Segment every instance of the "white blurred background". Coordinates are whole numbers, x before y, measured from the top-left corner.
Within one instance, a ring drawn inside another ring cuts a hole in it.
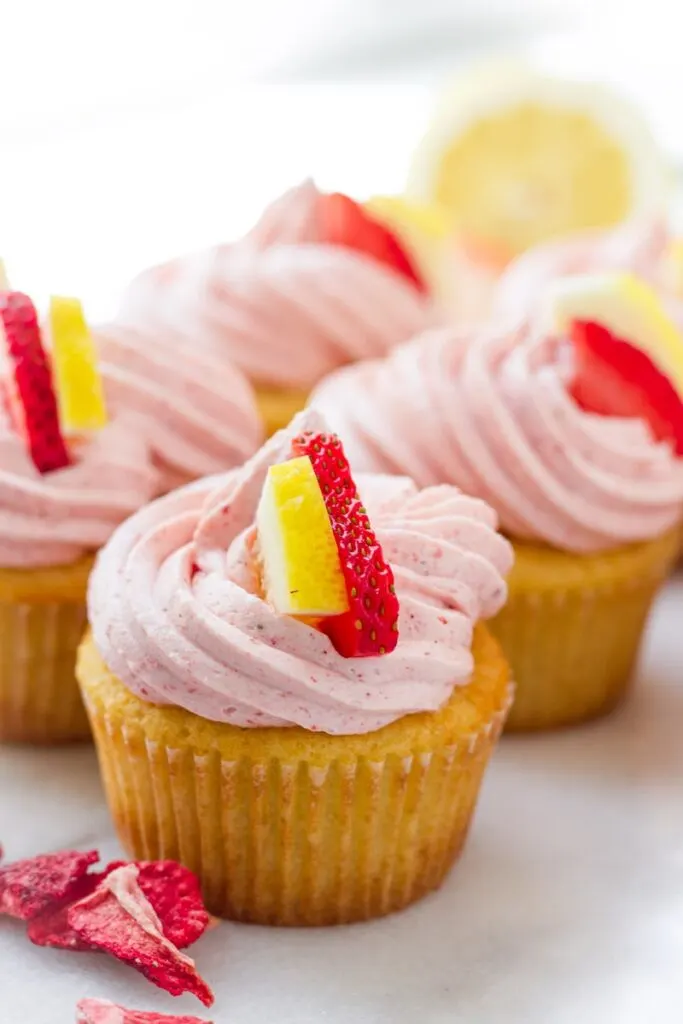
[[[683,16],[674,0],[621,0],[277,0],[60,0],[22,0],[3,12],[0,108],[0,248],[13,283],[41,299],[50,292],[81,294],[94,318],[109,314],[126,279],[146,264],[181,251],[236,236],[277,192],[310,173],[323,185],[361,194],[401,189],[412,148],[423,127],[435,86],[464,62],[490,51],[528,53],[544,66],[564,73],[610,80],[640,100],[653,119],[658,134],[676,157],[683,151],[679,97],[683,83],[680,53]]]

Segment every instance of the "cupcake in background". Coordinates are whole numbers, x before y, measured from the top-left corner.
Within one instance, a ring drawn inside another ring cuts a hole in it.
[[[497,281],[506,265],[528,249],[584,231],[610,229],[633,219],[650,223],[659,221],[666,212],[670,171],[641,113],[623,98],[597,83],[562,80],[512,62],[497,61],[472,68],[443,92],[426,133],[415,150],[406,191],[409,198],[436,205],[446,213],[454,238],[453,253],[457,258],[457,274],[453,283],[452,306],[461,324],[488,318]]]
[[[352,361],[380,356],[437,320],[437,312],[427,285],[409,249],[383,222],[345,195],[322,193],[308,180],[272,203],[252,230],[240,241],[215,247],[146,271],[128,288],[119,319],[142,332],[164,338],[173,352],[201,353],[232,361],[253,383],[267,433],[284,426],[304,404],[312,387],[330,371]]]
[[[87,581],[95,551],[108,540],[114,528],[158,493],[159,477],[135,419],[124,414],[108,418],[92,344],[77,301],[53,298],[49,320],[50,348],[45,347],[32,302],[20,292],[0,292],[0,316],[6,348],[0,368],[0,608],[0,741],[47,743],[70,741],[89,736],[89,727],[75,680],[75,656],[86,622],[85,601]]]
[[[560,278],[583,274],[616,271],[630,272],[648,282],[659,294],[678,323],[683,327],[683,290],[678,288],[676,244],[664,220],[641,220],[627,222],[612,230],[584,232],[533,248],[513,261],[502,275],[495,288],[491,305],[493,319],[515,323],[527,319],[538,306],[539,299],[552,283]]]
[[[92,631],[80,650],[78,674],[95,735],[105,789],[122,843],[135,858],[177,858],[199,874],[208,906],[214,914],[263,924],[322,925],[362,920],[400,909],[440,885],[464,844],[484,771],[505,719],[511,695],[508,665],[481,620],[500,611],[512,558],[511,545],[496,532],[496,516],[488,506],[447,485],[421,490],[408,478],[352,477],[340,439],[327,433],[321,418],[308,410],[270,440],[243,468],[163,497],[122,525],[100,555],[90,583],[89,614]]]
[[[491,625],[511,663],[518,694],[508,722],[513,729],[540,729],[587,720],[610,709],[622,698],[631,675],[651,603],[675,558],[683,506],[683,341],[651,287],[626,273],[569,279],[546,297],[546,313],[553,311],[553,320],[522,325],[515,330],[471,332],[437,331],[402,347],[388,358],[337,372],[316,391],[311,400],[345,438],[349,459],[362,470],[410,475],[422,488],[449,483],[488,502],[499,514],[502,529],[514,542],[516,560],[509,582],[509,601]]]
[[[259,446],[263,439],[263,428],[252,386],[223,353],[209,349],[172,346],[166,336],[152,330],[134,329],[118,322],[93,329],[107,400],[112,409],[136,418],[159,473],[159,494],[201,477],[221,472],[243,463]]]

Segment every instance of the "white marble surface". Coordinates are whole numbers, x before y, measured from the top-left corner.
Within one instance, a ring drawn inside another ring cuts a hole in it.
[[[680,1024],[683,987],[683,640],[682,636],[683,578],[672,582],[658,604],[633,697],[616,715],[597,725],[538,739],[504,739],[490,771],[468,849],[443,890],[405,913],[370,925],[311,932],[263,929],[225,924],[204,936],[194,949],[199,966],[216,991],[215,1024],[577,1024]],[[54,751],[3,750],[0,754],[0,837],[11,859],[61,846],[98,847],[107,855],[116,852],[91,749]],[[4,1024],[71,1024],[77,998],[95,994],[142,1008],[198,1013],[189,998],[172,1001],[130,970],[93,955],[64,953],[31,947],[15,922],[0,921],[0,1021]]]

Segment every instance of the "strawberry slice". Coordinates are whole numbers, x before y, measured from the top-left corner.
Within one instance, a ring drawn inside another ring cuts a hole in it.
[[[413,261],[395,235],[381,223],[369,215],[359,203],[341,193],[319,195],[317,212],[321,243],[346,247],[373,257],[408,279],[421,292],[427,292],[427,287]]]
[[[607,416],[634,417],[645,419],[657,440],[668,440],[673,446],[677,455],[683,455],[683,403],[674,387],[643,350],[616,336],[600,324],[584,321],[572,321],[568,328],[575,347],[576,371],[571,390],[574,399],[584,410]]]
[[[15,400],[8,403],[17,427],[26,436],[32,460],[39,472],[45,473],[68,466],[71,460],[61,431],[51,369],[47,354],[43,346],[36,310],[30,298],[19,292],[0,292],[0,318],[6,339],[8,355],[13,369]]]
[[[329,636],[336,650],[344,657],[351,658],[382,655],[394,650],[398,641],[398,625],[399,603],[395,591],[393,571],[386,561],[361,501],[339,438],[335,434],[305,433],[293,439],[292,448],[294,456],[308,456],[313,466],[331,522],[349,599],[349,611],[321,620],[320,629]]]

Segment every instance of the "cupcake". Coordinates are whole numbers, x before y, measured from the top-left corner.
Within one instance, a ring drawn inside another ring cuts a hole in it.
[[[177,858],[198,873],[211,912],[242,921],[286,925],[323,925],[366,919],[400,909],[439,885],[463,846],[485,768],[505,718],[511,695],[508,665],[481,620],[501,610],[512,555],[509,543],[496,532],[496,516],[486,504],[445,485],[421,490],[407,478],[359,477],[362,506],[339,440],[309,411],[269,441],[242,469],[189,486],[155,502],[123,525],[100,554],[88,598],[91,628],[79,654],[78,675],[95,736],[107,797],[122,843],[135,858]]]
[[[89,355],[87,334],[78,305],[66,300],[53,300],[51,316],[53,330],[52,369],[43,344],[34,307],[24,294],[0,293],[0,312],[8,353],[0,369],[0,390],[4,401],[0,407],[0,741],[47,743],[76,740],[90,733],[74,674],[76,651],[86,623],[85,601],[87,581],[94,553],[108,539],[114,528],[158,492],[158,475],[134,419],[119,415],[107,422],[95,368]]]
[[[593,278],[578,278],[548,302],[557,317],[552,330],[538,325],[467,335],[442,330],[405,345],[386,359],[340,371],[320,387],[312,401],[344,437],[349,458],[358,469],[410,475],[421,488],[449,483],[488,502],[499,514],[502,529],[515,545],[515,564],[509,579],[509,602],[490,625],[510,660],[518,692],[508,723],[512,729],[542,729],[587,720],[611,709],[625,694],[651,603],[675,556],[683,503],[683,350],[680,336],[647,285],[625,274]]]
[[[159,473],[159,494],[203,476],[224,471],[242,463],[257,450],[263,439],[263,429],[253,390],[243,374],[222,353],[200,349],[175,349],[165,337],[151,331],[137,330],[116,322],[94,329],[107,401],[112,409],[136,418]]]
[[[346,196],[322,194],[310,180],[281,196],[242,240],[182,258],[144,272],[127,291],[119,319],[143,332],[165,338],[170,347],[195,355],[201,351],[233,362],[253,383],[267,433],[287,424],[294,413],[304,405],[309,391],[326,374],[345,363],[382,355],[434,321],[437,315],[426,285],[404,245],[379,220]]]

